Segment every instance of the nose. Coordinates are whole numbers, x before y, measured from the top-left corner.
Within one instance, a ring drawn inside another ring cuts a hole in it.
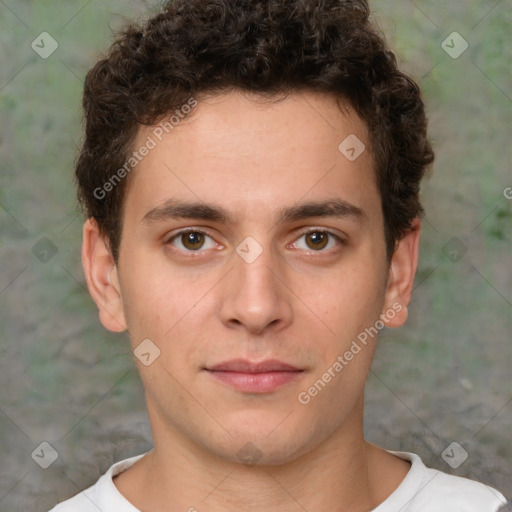
[[[286,284],[286,268],[282,264],[278,266],[278,258],[272,256],[270,249],[265,248],[259,256],[252,262],[247,261],[236,253],[234,255],[234,267],[223,282],[220,313],[222,322],[230,328],[244,328],[252,334],[261,334],[268,330],[277,331],[282,329],[291,323],[293,311],[291,301],[292,295]]]

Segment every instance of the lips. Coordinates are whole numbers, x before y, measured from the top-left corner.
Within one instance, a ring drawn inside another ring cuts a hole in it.
[[[229,372],[250,373],[283,372],[290,372],[301,371],[300,369],[293,366],[277,360],[268,360],[257,363],[241,359],[237,359],[218,364],[207,369],[211,371],[224,371]]]
[[[303,370],[278,360],[268,360],[257,363],[241,359],[236,359],[215,365],[206,369],[212,377],[226,385],[239,391],[251,393],[267,393],[275,390],[279,387],[296,379],[305,371]]]

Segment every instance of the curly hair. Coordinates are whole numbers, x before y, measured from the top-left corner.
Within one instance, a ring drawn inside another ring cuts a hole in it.
[[[365,0],[170,0],[158,13],[141,25],[131,24],[118,34],[105,56],[87,73],[83,99],[85,134],[75,168],[79,202],[86,215],[95,219],[110,248],[114,261],[118,262],[123,214],[123,197],[128,179],[124,179],[105,189],[101,187],[127,163],[139,126],[152,126],[199,94],[214,94],[235,88],[268,97],[308,90],[328,93],[349,102],[367,126],[378,186],[381,198],[388,258],[392,255],[397,241],[411,229],[413,219],[424,213],[419,198],[419,184],[434,155],[426,134],[427,122],[418,84],[398,69],[396,59],[370,21],[370,8]]]

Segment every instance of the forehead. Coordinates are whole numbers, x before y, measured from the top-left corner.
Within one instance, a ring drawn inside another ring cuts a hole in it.
[[[376,193],[373,164],[370,154],[366,126],[349,105],[340,102],[332,95],[305,92],[297,93],[275,101],[234,91],[198,100],[198,104],[188,116],[164,130],[161,125],[141,127],[134,142],[135,150],[151,140],[153,147],[141,161],[131,176],[126,201],[136,208],[150,209],[172,197],[177,197],[217,203],[229,203],[241,214],[253,208],[267,207],[283,203],[290,204],[306,196],[310,199],[328,195],[349,199],[351,203],[362,203]],[[353,160],[354,152],[361,153]]]
[[[290,149],[295,148],[299,153],[320,144],[329,149],[337,149],[339,138],[351,134],[357,134],[362,140],[367,138],[366,125],[348,102],[327,93],[309,92],[304,91],[291,93],[286,96],[267,97],[238,90],[233,91],[201,97],[195,101],[197,106],[193,109],[184,105],[173,113],[168,114],[160,124],[150,127],[140,127],[136,142],[142,143],[147,135],[153,134],[159,143],[163,137],[170,141],[165,135],[172,132],[175,143],[186,140],[188,144],[196,143],[204,151],[212,151],[216,154],[225,148],[225,153],[232,151],[235,156],[253,155],[253,148],[260,143],[279,152],[280,148],[287,158],[291,159]],[[263,160],[265,155],[260,153],[259,160]]]

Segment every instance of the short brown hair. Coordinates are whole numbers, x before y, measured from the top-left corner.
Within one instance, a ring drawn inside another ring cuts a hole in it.
[[[398,70],[395,56],[369,21],[370,11],[365,0],[177,0],[170,0],[161,11],[141,26],[131,24],[120,33],[105,56],[87,74],[84,90],[85,137],[75,166],[79,200],[87,216],[94,218],[109,244],[114,261],[118,262],[123,210],[123,199],[127,178],[112,184],[112,178],[127,162],[139,125],[153,125],[200,93],[217,93],[234,88],[270,96],[306,90],[330,93],[349,102],[367,125],[382,204],[388,258],[392,254],[396,243],[411,227],[411,222],[423,212],[419,199],[419,184],[434,155],[426,135],[427,122],[419,88],[415,81]],[[107,193],[98,193],[110,179]]]

